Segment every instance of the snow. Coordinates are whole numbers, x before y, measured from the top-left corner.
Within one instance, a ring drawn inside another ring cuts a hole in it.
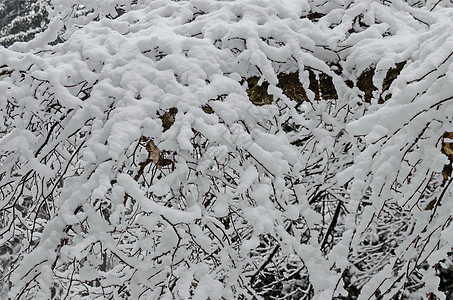
[[[441,152],[444,132],[452,132],[452,43],[451,6],[442,0],[434,10],[432,1],[418,7],[402,1],[332,1],[258,0],[218,1],[122,0],[102,1],[52,0],[50,28],[31,41],[0,49],[0,178],[2,239],[20,235],[33,247],[17,249],[7,277],[14,282],[9,297],[48,298],[50,286],[59,286],[72,298],[79,298],[86,289],[94,297],[225,299],[268,297],[265,280],[314,291],[313,299],[330,299],[338,294],[348,295],[344,285],[349,278],[361,289],[359,300],[376,296],[377,286],[389,299],[413,280],[422,283],[416,293],[441,295],[433,265],[446,258],[451,248],[451,191],[442,183],[442,170],[451,160]],[[308,99],[299,104],[281,87],[280,74],[296,72]],[[256,75],[259,85],[268,84],[269,104],[255,105],[248,97],[248,79]],[[365,101],[357,81],[366,69],[375,70],[370,82],[376,86],[370,103]],[[312,73],[317,80],[330,78],[338,99],[325,99],[325,91],[313,92]],[[390,86],[383,87],[388,70],[405,61],[404,68]],[[429,200],[441,198],[442,207],[425,210]],[[174,121],[162,120],[175,108]],[[159,160],[148,159],[153,151],[159,151]],[[102,289],[85,283],[97,279]],[[20,208],[27,198],[33,204],[26,209]],[[295,271],[298,279],[287,283]],[[150,150],[151,140],[157,149]]]

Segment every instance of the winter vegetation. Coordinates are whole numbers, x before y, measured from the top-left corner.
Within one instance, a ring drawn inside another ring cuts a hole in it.
[[[27,41],[33,38],[36,34],[44,29],[47,21],[46,0],[0,0],[0,45],[7,47],[17,41]]]
[[[445,0],[217,0],[51,0],[45,8],[40,1],[41,26],[48,15],[49,23],[34,36],[0,46],[0,299],[439,299],[448,299],[452,293],[453,195],[451,190],[453,153],[453,2]]]

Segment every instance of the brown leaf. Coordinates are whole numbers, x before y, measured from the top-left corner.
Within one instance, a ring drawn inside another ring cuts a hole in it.
[[[450,164],[445,164],[442,171],[443,182],[442,183],[442,187],[445,184],[451,175],[452,173],[452,165]]]
[[[450,142],[446,143],[445,142],[442,144],[443,152],[451,159],[453,159],[453,143]]]
[[[152,140],[150,140],[146,147],[146,150],[147,148],[149,154],[148,158],[153,161],[154,164],[158,164],[158,163],[160,159],[160,151],[158,147],[156,146]]]
[[[174,163],[175,162],[169,159],[161,158],[156,165],[158,169],[162,169],[160,168],[170,165]]]

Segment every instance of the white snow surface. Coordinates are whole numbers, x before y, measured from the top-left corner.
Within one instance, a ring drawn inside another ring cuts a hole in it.
[[[112,299],[262,299],[273,293],[295,299],[333,299],[341,295],[348,297],[348,284],[360,287],[358,299],[372,299],[384,295],[385,300],[399,293],[408,297],[423,297],[432,292],[442,299],[434,266],[451,252],[452,240],[450,181],[440,187],[442,167],[450,161],[441,151],[443,132],[452,132],[453,94],[453,6],[449,1],[255,0],[218,1],[202,0],[113,0],[107,1],[51,0],[49,28],[31,41],[0,49],[0,247],[16,237],[22,241],[15,248],[17,260],[2,276],[13,285],[6,293],[12,299],[47,299],[56,295],[73,299],[104,297]],[[279,74],[296,72],[309,100],[298,104],[279,87]],[[318,79],[328,74],[337,93],[337,99],[322,99],[310,90],[310,70]],[[249,100],[247,79],[256,75],[274,101],[258,107]],[[362,73],[371,68],[375,70],[372,81],[376,88],[369,103],[356,84]],[[405,61],[404,68],[390,86],[383,88],[388,70]],[[438,199],[443,207],[423,210],[432,199]],[[150,140],[160,156],[151,160]],[[417,279],[421,289],[406,288]],[[380,95],[392,95],[381,104]],[[175,119],[166,129],[168,116]],[[31,209],[21,209],[31,200]],[[267,286],[265,277],[276,283]]]

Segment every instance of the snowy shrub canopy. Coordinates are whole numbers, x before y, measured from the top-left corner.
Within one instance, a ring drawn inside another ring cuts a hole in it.
[[[445,300],[438,272],[449,267],[453,242],[451,175],[453,156],[453,6],[450,1],[254,0],[193,0],[181,1],[159,0],[52,0],[48,9],[50,17],[48,28],[33,39],[0,50],[0,297],[19,299],[370,299],[426,299],[430,294]]]
[[[42,32],[47,21],[47,12],[45,8],[47,0],[0,0],[0,45],[8,46],[17,41],[27,41],[33,38],[38,32]]]

